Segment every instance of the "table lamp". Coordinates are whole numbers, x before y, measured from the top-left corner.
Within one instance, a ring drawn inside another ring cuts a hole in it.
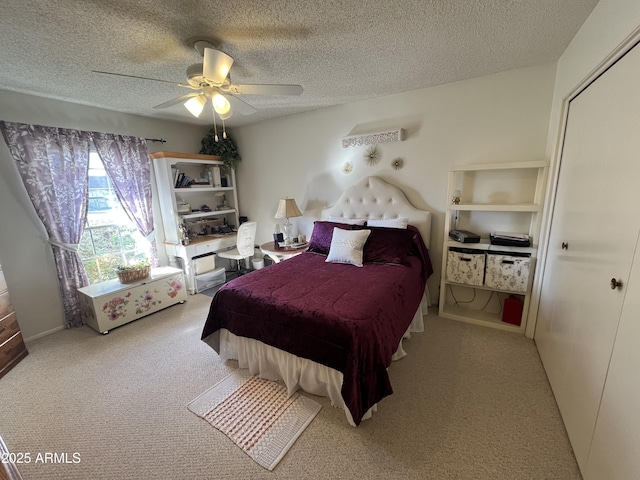
[[[286,220],[283,225],[284,233],[284,239],[285,245],[290,245],[293,243],[292,232],[292,225],[289,220],[290,218],[302,216],[302,213],[299,209],[294,199],[286,198],[281,200],[280,198],[275,218],[285,218]]]

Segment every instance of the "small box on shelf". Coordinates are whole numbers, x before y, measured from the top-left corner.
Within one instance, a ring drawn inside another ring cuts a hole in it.
[[[450,282],[478,286],[482,286],[484,281],[485,263],[485,253],[480,251],[454,248],[450,248],[448,252],[448,256],[446,268],[446,280]]]
[[[503,291],[524,293],[528,290],[532,259],[528,256],[524,256],[504,255],[492,253],[487,253],[485,279],[485,286]]]
[[[515,295],[511,295],[504,300],[502,319],[502,322],[520,326],[521,324],[523,308],[523,301]]]
[[[221,284],[225,283],[226,279],[225,267],[220,267],[210,272],[200,275],[195,275],[195,284],[196,292],[200,293],[201,292]]]

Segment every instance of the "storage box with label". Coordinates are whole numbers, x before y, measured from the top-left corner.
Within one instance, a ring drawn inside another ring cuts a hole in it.
[[[532,259],[528,256],[518,256],[493,253],[487,253],[485,280],[485,286],[503,291],[524,293],[528,290],[530,273],[532,266]]]
[[[475,250],[449,248],[446,274],[446,281],[469,285],[482,286],[483,284],[485,265],[485,253]]]

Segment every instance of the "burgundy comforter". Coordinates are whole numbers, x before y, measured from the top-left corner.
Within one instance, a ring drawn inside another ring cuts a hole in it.
[[[203,340],[222,327],[237,335],[252,338],[285,351],[341,371],[344,375],[342,395],[357,426],[370,407],[392,392],[387,369],[403,335],[407,330],[420,303],[425,287],[426,279],[432,271],[428,255],[419,235],[414,253],[409,258],[409,266],[393,264],[365,263],[363,267],[325,262],[326,256],[307,252],[285,261],[251,273],[225,284],[214,297],[202,335]]]

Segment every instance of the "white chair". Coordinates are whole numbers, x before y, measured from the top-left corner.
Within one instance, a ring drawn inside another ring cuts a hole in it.
[[[245,222],[239,226],[237,233],[237,243],[235,248],[217,253],[218,257],[232,260],[236,260],[237,276],[242,275],[244,272],[241,267],[241,261],[250,258],[254,253],[254,247],[257,223],[255,222]]]

